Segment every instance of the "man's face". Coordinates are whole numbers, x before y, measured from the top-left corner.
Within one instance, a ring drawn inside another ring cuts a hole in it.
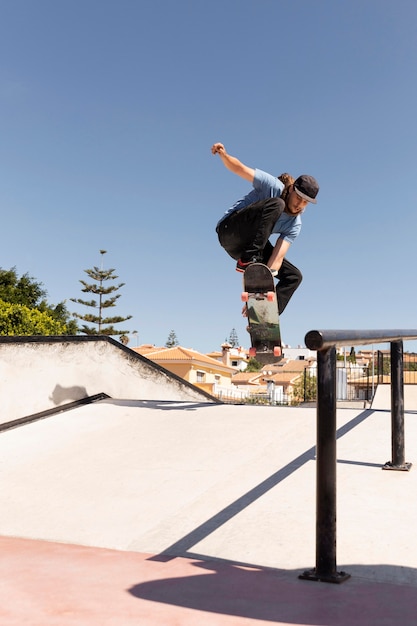
[[[292,215],[296,215],[302,213],[306,207],[308,203],[308,201],[300,197],[294,189],[294,186],[287,197],[286,206],[286,211]]]

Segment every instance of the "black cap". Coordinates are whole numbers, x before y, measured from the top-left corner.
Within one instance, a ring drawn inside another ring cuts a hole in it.
[[[294,183],[294,188],[297,194],[302,198],[310,202],[315,204],[317,203],[316,198],[319,190],[319,186],[317,182],[314,177],[307,175],[300,175]]]

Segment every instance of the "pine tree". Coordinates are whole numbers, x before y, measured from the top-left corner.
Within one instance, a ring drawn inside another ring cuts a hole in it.
[[[84,324],[79,331],[88,335],[126,335],[130,331],[124,330],[116,330],[113,325],[131,319],[131,315],[124,317],[119,316],[107,317],[103,317],[103,312],[107,309],[116,306],[116,302],[121,294],[113,295],[106,299],[105,296],[113,294],[121,288],[126,283],[121,283],[117,285],[104,286],[104,282],[114,280],[119,277],[113,273],[116,271],[112,269],[104,270],[102,261],[101,268],[95,266],[91,269],[84,270],[87,275],[95,282],[90,284],[83,280],[78,281],[83,285],[82,293],[91,293],[98,296],[98,301],[94,299],[90,300],[77,299],[71,298],[71,301],[97,310],[99,314],[89,313],[82,315],[73,312],[74,317],[96,325],[97,326],[88,326]],[[99,250],[102,256],[106,254],[106,250]]]
[[[356,353],[354,347],[351,347],[350,354],[348,358],[348,361],[352,363],[356,363]]]
[[[168,338],[165,344],[165,347],[170,348],[174,347],[179,345],[176,334],[174,330],[171,330],[169,334]]]
[[[235,329],[236,328],[233,328],[230,333],[229,339],[228,342],[233,348],[239,346],[239,341],[237,333]]]

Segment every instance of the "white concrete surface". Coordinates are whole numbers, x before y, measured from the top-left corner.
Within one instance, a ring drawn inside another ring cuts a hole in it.
[[[0,494],[0,534],[151,553],[166,552],[177,555],[198,555],[294,571],[313,568],[315,564],[315,409],[217,405],[194,402],[106,400],[0,434],[0,468],[2,479]],[[338,410],[338,428],[349,424],[355,427],[338,439],[338,568],[369,579],[405,583],[417,586],[417,550],[415,546],[417,516],[417,416],[406,414],[406,460],[415,463],[410,472],[382,471],[381,466],[390,459],[390,411]]]
[[[372,403],[372,408],[375,409],[390,410],[391,406],[391,384],[381,384],[377,386],[377,388]],[[404,387],[404,409],[408,411],[417,411],[417,385],[407,384]]]
[[[70,338],[31,338],[26,340],[0,341],[0,385],[2,401],[2,410],[0,416],[0,424],[61,406],[68,403],[101,393],[105,393],[114,398],[123,398],[171,400],[201,400],[206,402],[208,398],[206,394],[134,352],[125,348],[119,343],[107,337],[96,339],[77,337],[76,341]]]

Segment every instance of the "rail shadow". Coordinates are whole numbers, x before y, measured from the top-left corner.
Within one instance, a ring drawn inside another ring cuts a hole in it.
[[[170,564],[167,565],[166,578],[135,584],[126,591],[136,598],[220,615],[279,623],[321,626],[368,626],[372,624],[414,624],[417,610],[417,569],[380,564],[374,565],[349,565],[349,571],[355,571],[356,577],[346,585],[322,585],[296,579],[298,572],[239,565],[231,562],[195,561],[184,564],[184,569],[188,574],[193,567],[198,568],[189,575],[178,577],[178,571],[169,576]],[[395,582],[383,582],[388,573]],[[399,585],[398,579],[404,583]]]
[[[150,558],[150,560],[159,560],[162,556],[165,560],[166,557],[187,556],[190,548],[200,542],[249,506],[308,462],[315,459],[316,446],[313,446],[307,450],[252,489],[247,492],[186,535],[165,549],[158,555]],[[342,437],[360,424],[365,420],[373,413],[372,409],[367,409],[351,420],[337,431],[337,438]]]

